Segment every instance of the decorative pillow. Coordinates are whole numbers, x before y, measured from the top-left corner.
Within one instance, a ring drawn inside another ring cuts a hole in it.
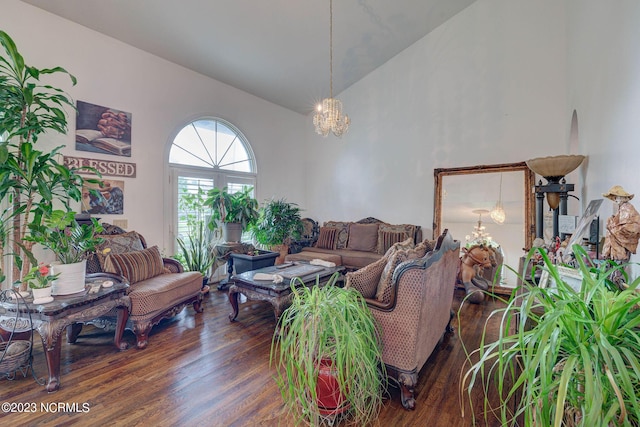
[[[335,249],[335,242],[338,231],[336,228],[324,227],[320,227],[320,231],[317,243],[317,248],[326,249]]]
[[[401,250],[406,251],[414,249],[414,242],[413,238],[407,238],[407,239],[401,242],[394,243],[385,253],[384,256],[390,256],[394,253]]]
[[[96,247],[96,252],[102,271],[106,271],[104,265],[106,256],[110,254],[114,255],[134,251],[139,251],[144,249],[140,238],[137,232],[133,231],[121,234],[111,235],[99,235],[105,241]]]
[[[391,299],[392,281],[393,273],[398,265],[408,259],[408,251],[402,250],[396,250],[390,257],[380,277],[376,294],[376,299],[381,302],[385,303],[389,303]]]
[[[379,230],[378,232],[377,253],[380,254],[385,254],[390,247],[394,244],[408,239],[410,237],[404,232],[383,231]]]
[[[424,257],[427,253],[434,250],[436,244],[436,240],[426,240],[426,239],[420,243],[411,251],[410,250],[409,259],[415,259]]]
[[[408,224],[394,225],[382,223],[379,227],[378,238],[378,243],[377,250],[379,254],[384,254],[393,243],[403,241],[408,238],[415,239],[416,226]]]
[[[129,283],[132,284],[157,276],[165,272],[162,257],[157,246],[153,246],[146,249],[118,254],[108,254],[105,259],[105,264],[104,271],[121,275],[128,279]]]
[[[324,227],[334,228],[338,229],[335,244],[335,249],[346,249],[349,236],[349,222],[328,221],[324,223]]]
[[[376,252],[377,248],[378,232],[379,224],[376,223],[372,224],[367,224],[351,223],[349,227],[349,236],[347,245],[347,249],[370,252]]]

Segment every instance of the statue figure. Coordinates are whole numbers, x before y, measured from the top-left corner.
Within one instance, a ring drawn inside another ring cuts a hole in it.
[[[608,192],[602,195],[617,204],[617,212],[607,219],[605,240],[603,248],[603,254],[604,258],[620,263],[625,263],[629,261],[631,254],[635,254],[640,236],[640,215],[629,201],[634,197],[634,194],[629,194],[621,186],[617,185],[611,188]]]
[[[470,303],[479,304],[484,300],[484,291],[488,290],[490,284],[482,275],[483,268],[496,267],[496,258],[491,247],[480,244],[476,244],[468,248],[463,248],[463,254],[460,260],[460,264],[457,278],[457,282],[463,284],[467,295],[469,295],[468,299]]]

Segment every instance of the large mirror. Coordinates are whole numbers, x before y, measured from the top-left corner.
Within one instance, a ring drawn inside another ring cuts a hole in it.
[[[531,246],[535,235],[534,210],[535,197],[533,191],[536,175],[526,166],[525,162],[517,163],[438,169],[434,170],[435,191],[433,228],[435,237],[445,229],[449,229],[454,238],[461,241],[461,246],[474,239],[474,233],[483,233],[500,247],[504,259],[503,264],[518,270],[520,259]],[[500,286],[495,290],[500,291],[503,287],[506,292],[517,285],[517,275],[504,267],[500,274]],[[493,220],[490,214],[500,201],[505,213],[504,222],[500,224]]]

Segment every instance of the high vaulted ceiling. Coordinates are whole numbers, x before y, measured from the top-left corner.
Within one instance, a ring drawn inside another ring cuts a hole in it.
[[[308,114],[319,100],[329,96],[329,0],[21,0],[175,63],[302,114]],[[473,0],[335,0],[333,6],[334,94],[338,94],[474,2]]]

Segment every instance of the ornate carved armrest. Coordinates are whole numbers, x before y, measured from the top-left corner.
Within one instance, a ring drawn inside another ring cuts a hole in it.
[[[182,264],[178,261],[174,259],[168,258],[163,258],[163,261],[164,267],[171,271],[173,273],[180,273],[184,271]]]

